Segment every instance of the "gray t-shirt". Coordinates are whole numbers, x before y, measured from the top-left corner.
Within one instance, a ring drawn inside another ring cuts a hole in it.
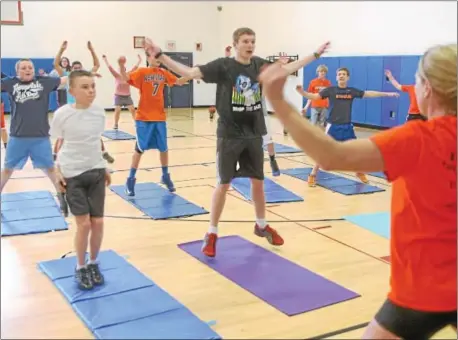
[[[63,138],[63,144],[57,156],[57,163],[64,177],[69,178],[77,176],[89,170],[106,168],[107,164],[103,157],[101,146],[101,138],[105,128],[106,115],[103,109],[95,105],[93,105],[86,109],[74,109],[70,103],[61,107],[55,112],[54,117],[51,123],[51,136],[54,138]]]
[[[18,78],[9,78],[1,80],[1,91],[8,93],[11,107],[10,135],[14,137],[45,137],[49,136],[49,122],[48,118],[49,102],[49,95],[58,88],[61,82],[60,78],[36,76],[31,82],[23,82]]]
[[[233,58],[228,57],[224,58],[220,58],[199,67],[203,76],[202,80],[207,83],[217,83],[216,102],[216,108],[219,116],[218,120],[217,135],[218,138],[252,138],[261,137],[266,134],[266,129],[262,107],[262,100],[261,89],[258,79],[261,67],[271,62],[259,57],[253,57],[250,64],[245,65],[238,62]]]
[[[329,98],[330,106],[329,116],[328,117],[327,122],[331,124],[346,124],[351,123],[351,117],[353,100],[356,98],[363,98],[364,94],[364,91],[355,88],[349,87],[345,88],[341,88],[336,86],[332,86],[324,89],[319,92],[320,97],[324,99]]]

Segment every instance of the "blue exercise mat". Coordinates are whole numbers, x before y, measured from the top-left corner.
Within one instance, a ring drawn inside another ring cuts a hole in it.
[[[135,187],[135,196],[132,197],[125,194],[125,185],[110,186],[110,189],[115,193],[133,205],[145,214],[153,219],[164,219],[193,216],[197,215],[208,214],[208,211],[181,197],[175,193],[172,193],[160,185],[153,183],[137,183]]]
[[[380,178],[386,179],[386,176],[384,172],[371,172],[367,174],[369,174],[369,175]]]
[[[264,187],[266,203],[275,203],[292,202],[296,202],[305,201],[301,197],[288,190],[275,182],[268,178],[265,178],[264,183]],[[231,183],[232,187],[243,196],[246,200],[252,201],[251,196],[251,182],[249,178],[234,178]]]
[[[118,130],[106,130],[108,131],[104,131],[103,136],[112,140],[132,140],[136,139],[136,137],[128,133]]]
[[[114,251],[110,250],[101,252],[99,256],[100,268],[105,278],[105,284],[88,291],[82,291],[77,288],[74,276],[76,257],[69,257],[39,263],[39,268],[52,282],[59,290],[70,304],[77,314],[98,339],[222,339],[219,335],[211,329],[207,323],[201,320],[178,301],[171,296]]]
[[[33,191],[29,192],[9,193],[1,195],[1,236],[10,236],[32,234],[49,232],[54,231],[67,230],[68,226],[51,192],[47,191]]]
[[[274,144],[275,153],[277,154],[294,153],[299,153],[303,152],[302,150],[289,146],[281,144],[275,143]],[[265,148],[264,146],[264,150],[267,150],[266,146]]]
[[[376,234],[387,239],[391,238],[390,237],[390,213],[386,212],[379,213],[372,213],[356,215],[344,216],[343,218],[348,221],[359,226]]]
[[[386,190],[378,187],[363,183],[334,174],[327,172],[319,171],[316,177],[316,181],[317,185],[330,190],[347,196],[352,195],[365,194],[385,191]],[[308,177],[312,170],[312,168],[296,168],[290,169],[282,170],[282,173],[301,180],[306,181],[308,180]]]

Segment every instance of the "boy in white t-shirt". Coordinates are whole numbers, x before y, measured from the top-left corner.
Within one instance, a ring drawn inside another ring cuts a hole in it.
[[[80,289],[87,290],[104,283],[104,278],[99,268],[97,260],[103,237],[105,194],[106,186],[110,184],[111,178],[100,145],[100,140],[105,128],[105,111],[100,107],[93,105],[96,93],[93,75],[89,72],[81,70],[72,72],[69,76],[69,91],[75,98],[75,103],[64,105],[55,112],[51,127],[51,135],[55,138],[61,138],[65,140],[58,154],[56,165],[57,169],[57,180],[61,190],[65,193],[70,210],[75,217],[77,228],[75,238],[75,249],[77,257],[76,278]],[[86,264],[86,252],[89,244],[89,262]]]

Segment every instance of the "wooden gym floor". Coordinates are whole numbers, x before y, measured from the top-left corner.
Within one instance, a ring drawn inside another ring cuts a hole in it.
[[[177,247],[179,243],[201,239],[208,228],[209,215],[193,216],[203,222],[137,220],[106,218],[103,249],[113,249],[119,254],[128,256],[130,262],[203,320],[216,320],[215,331],[225,339],[305,339],[369,322],[385,299],[389,282],[389,264],[379,258],[390,254],[388,240],[345,221],[304,223],[287,222],[293,220],[340,218],[345,215],[389,211],[391,188],[383,179],[370,177],[372,183],[387,188],[387,192],[346,197],[319,187],[309,188],[306,183],[283,174],[274,180],[304,198],[304,202],[267,205],[267,220],[284,221],[272,223],[285,239],[285,245],[276,252],[300,265],[362,295],[362,297],[292,317],[288,317],[194,259]],[[90,339],[94,337],[50,280],[37,270],[37,262],[56,259],[73,249],[74,220],[70,217],[69,231],[1,238],[1,338]],[[179,195],[209,210],[215,179],[215,140],[216,120],[210,122],[207,110],[172,110],[169,114],[170,171]],[[47,178],[29,178],[43,175],[28,164],[26,169],[13,175],[4,192],[46,190],[55,191]],[[230,190],[222,220],[254,220],[254,208],[236,192]],[[106,141],[106,148],[115,157],[114,170],[129,170],[134,141]],[[266,241],[253,235],[253,223],[221,223],[220,235],[239,235],[267,249],[274,249]],[[142,213],[107,189],[106,215],[141,217]],[[313,162],[302,154],[276,155],[281,169],[310,166]],[[281,126],[275,118],[271,118],[275,142],[295,146],[291,138],[283,135]],[[160,169],[137,172],[137,182],[159,182]],[[157,153],[150,150],[142,159],[141,168],[160,166]],[[360,338],[365,328],[359,328],[326,338],[341,339]],[[133,123],[128,112],[122,112],[120,130],[134,133]],[[112,184],[124,184],[128,171],[118,171],[112,174]],[[450,328],[436,334],[435,338],[457,338]],[[114,114],[108,113],[107,129],[111,129]],[[373,133],[368,130],[358,130],[360,137]],[[269,162],[265,162],[266,175],[271,178]]]

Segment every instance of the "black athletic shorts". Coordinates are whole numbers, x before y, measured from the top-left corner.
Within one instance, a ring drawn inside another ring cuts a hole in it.
[[[245,139],[236,139],[218,138],[217,143],[217,158],[216,156],[217,173],[219,184],[228,184],[236,177],[245,177],[264,180],[264,158],[263,141],[262,137],[257,138]]]
[[[420,114],[408,114],[406,121],[419,120],[426,121],[427,119],[427,118]]]
[[[414,310],[398,306],[389,300],[386,300],[382,307],[375,316],[375,320],[383,327],[389,331],[405,340],[424,340],[429,339],[437,332],[450,325],[456,328],[457,324],[457,311],[447,312],[427,312]]]
[[[106,188],[105,181],[105,177],[106,169],[94,169],[85,172],[77,176],[69,178],[65,178],[66,184],[66,199],[73,216],[83,216],[88,214],[92,217],[104,217],[105,193]]]
[[[57,91],[57,99],[58,105],[59,107],[63,106],[67,104],[67,90],[65,89],[60,89],[58,90]]]

